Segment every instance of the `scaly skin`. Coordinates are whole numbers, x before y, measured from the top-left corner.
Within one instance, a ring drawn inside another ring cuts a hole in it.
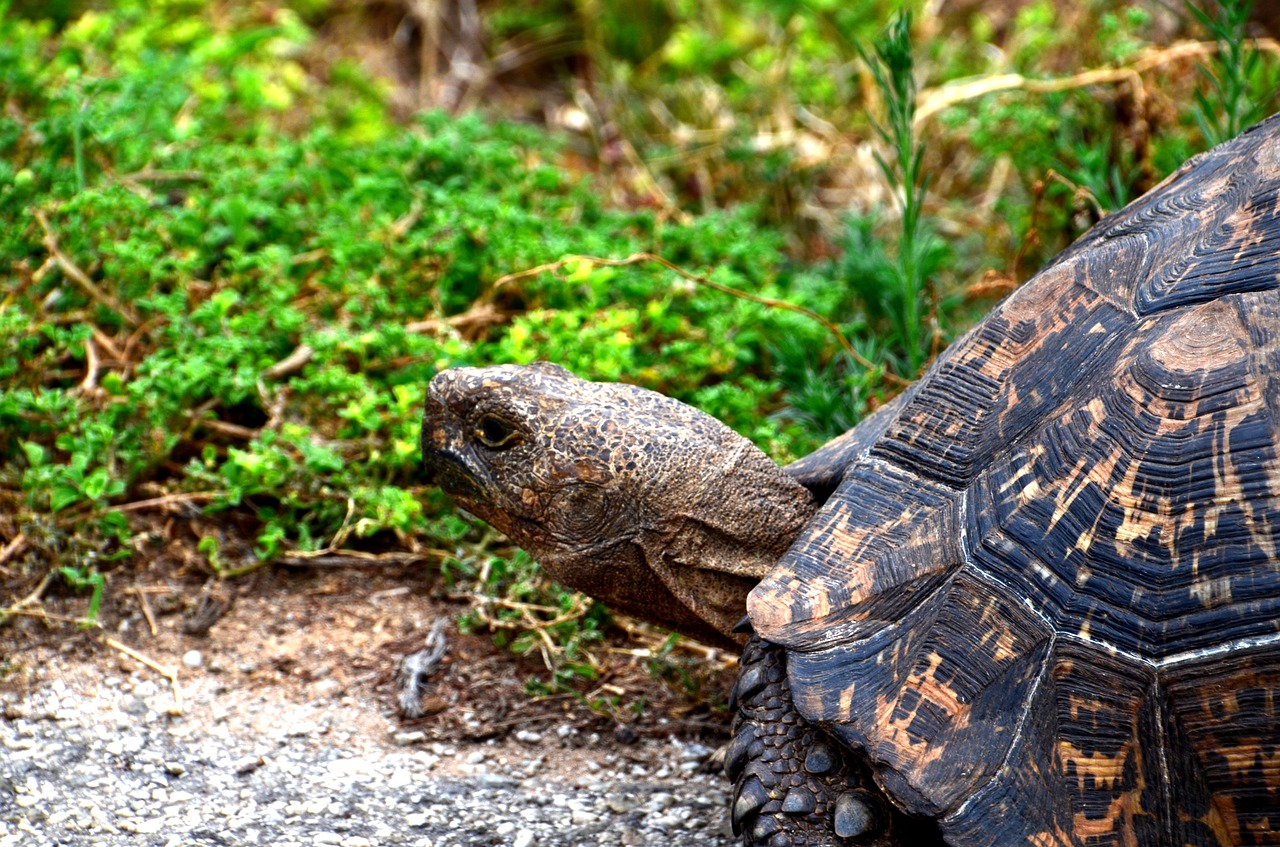
[[[717,644],[739,646],[743,639],[732,631],[745,612],[747,592],[770,570],[815,511],[813,497],[752,444],[715,419],[676,401],[634,386],[585,382],[553,364],[448,370],[431,380],[421,440],[427,473],[463,507],[489,522],[527,550],[553,577],[624,612]]]
[[[734,833],[742,835],[746,844],[773,847],[840,847],[844,845],[934,847],[943,843],[932,821],[909,818],[891,805],[876,785],[865,762],[855,759],[839,741],[804,719],[795,708],[787,681],[784,651],[754,636],[748,641],[740,661],[740,673],[731,699],[735,712],[732,741],[726,753],[725,771],[735,786],[731,813]]]
[[[556,365],[446,370],[430,382],[422,434],[423,461],[430,477],[465,508],[494,525],[531,553],[553,577],[624,612],[717,644],[741,646],[744,638],[733,630],[745,612],[747,593],[772,567],[816,510],[815,497],[749,442],[715,419],[666,397],[633,386],[584,382]],[[726,770],[736,785],[732,817],[746,844],[773,847],[927,844],[920,829],[897,813],[871,780],[869,770],[819,728],[809,725],[791,704],[783,652],[754,638],[747,646],[734,696],[738,712]]]

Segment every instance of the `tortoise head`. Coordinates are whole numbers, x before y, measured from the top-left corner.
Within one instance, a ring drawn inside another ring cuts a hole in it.
[[[630,385],[586,382],[554,364],[448,370],[434,377],[428,388],[422,433],[423,461],[429,477],[466,509],[490,523],[528,551],[555,578],[622,611],[701,638],[724,643],[745,612],[746,593],[769,570],[813,512],[811,495],[748,441],[712,417],[662,395]]]

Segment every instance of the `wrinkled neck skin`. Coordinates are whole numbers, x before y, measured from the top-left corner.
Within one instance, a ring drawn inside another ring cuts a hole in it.
[[[635,386],[584,382],[555,366],[542,364],[523,368],[508,366],[445,372],[431,381],[423,429],[423,456],[427,471],[459,504],[498,528],[531,554],[554,579],[625,613],[720,646],[742,643],[732,630],[746,613],[746,595],[784,553],[816,509],[812,496],[744,437],[695,409]]]

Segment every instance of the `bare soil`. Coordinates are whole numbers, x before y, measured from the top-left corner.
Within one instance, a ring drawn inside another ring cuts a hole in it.
[[[602,663],[598,679],[580,682],[575,691],[537,698],[526,691],[526,681],[550,677],[539,656],[519,656],[496,647],[490,634],[461,634],[453,620],[468,607],[448,599],[441,579],[424,574],[425,566],[378,565],[266,569],[236,581],[204,580],[173,563],[159,563],[140,574],[114,574],[108,585],[98,628],[79,629],[71,622],[85,614],[87,599],[68,592],[45,595],[36,615],[20,617],[0,629],[0,689],[8,689],[7,702],[20,702],[23,692],[61,680],[70,689],[110,676],[150,677],[170,692],[168,705],[198,732],[209,731],[233,714],[240,730],[265,737],[305,717],[319,703],[340,713],[342,730],[363,743],[378,745],[526,746],[516,733],[549,732],[577,739],[546,759],[546,776],[577,774],[612,751],[625,760],[656,765],[663,747],[638,741],[678,737],[715,747],[727,740],[727,715],[722,705],[733,675],[732,657],[701,659],[676,653],[680,674],[700,682],[700,692],[654,678],[647,661],[657,642],[643,643],[620,634],[596,656]],[[405,656],[422,648],[434,623],[444,617],[448,651],[420,699],[425,715],[412,720],[399,715],[397,669]],[[217,697],[191,696],[196,689],[212,691]]]

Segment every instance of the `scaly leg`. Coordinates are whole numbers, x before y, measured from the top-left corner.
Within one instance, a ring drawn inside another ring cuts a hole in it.
[[[874,782],[869,767],[824,730],[807,722],[794,707],[786,678],[785,651],[752,636],[742,655],[739,675],[730,700],[734,712],[732,740],[726,752],[725,770],[735,787],[731,816],[735,835],[742,835],[747,847],[924,847],[943,844],[933,822],[908,818],[889,801]]]

